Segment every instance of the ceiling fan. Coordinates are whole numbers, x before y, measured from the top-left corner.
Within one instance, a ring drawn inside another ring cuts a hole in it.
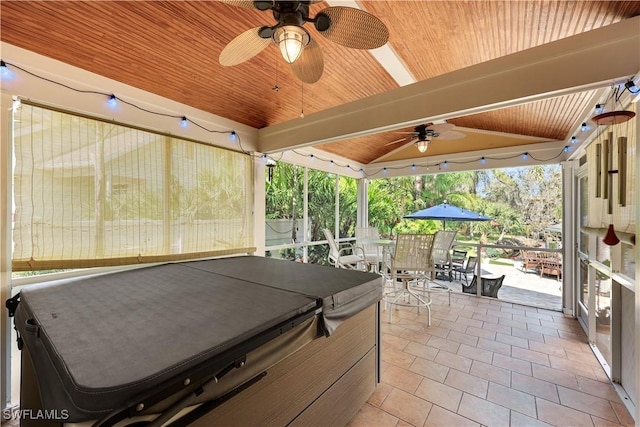
[[[320,0],[292,1],[272,1],[222,0],[229,5],[265,11],[271,10],[277,23],[272,26],[260,26],[245,31],[233,39],[220,53],[219,61],[222,66],[233,66],[247,61],[262,51],[273,41],[279,48],[284,59],[290,64],[295,75],[305,83],[315,83],[321,78],[324,65],[323,56],[319,46],[308,31],[302,26],[311,21],[319,34],[332,41],[349,48],[362,49],[374,49],[382,46],[388,41],[389,33],[384,23],[370,13],[356,8],[339,6],[325,8],[313,17],[309,17],[309,5]]]
[[[455,125],[447,123],[443,123],[441,124],[423,125],[416,126],[414,131],[408,132],[395,132],[402,134],[409,134],[410,136],[387,143],[385,146],[403,142],[404,143],[413,142],[416,146],[420,153],[425,153],[432,139],[435,138],[446,140],[452,140],[464,138],[466,136],[464,133],[452,130]]]

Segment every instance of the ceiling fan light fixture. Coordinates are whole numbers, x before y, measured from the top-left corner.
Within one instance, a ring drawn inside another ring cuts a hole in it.
[[[419,152],[422,153],[426,152],[429,144],[431,142],[427,139],[423,139],[425,140],[419,139],[415,144]]]
[[[295,62],[300,56],[305,46],[309,43],[310,39],[309,34],[301,27],[293,25],[287,25],[277,28],[273,35],[273,39],[278,46],[285,61],[291,64]]]

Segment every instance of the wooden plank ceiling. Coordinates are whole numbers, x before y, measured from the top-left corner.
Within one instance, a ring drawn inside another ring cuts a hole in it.
[[[325,61],[324,74],[318,83],[301,85],[283,61],[274,44],[248,62],[232,67],[221,67],[217,58],[226,44],[243,31],[257,26],[273,24],[274,20],[269,12],[233,7],[216,1],[55,1],[4,1],[0,5],[2,31],[0,36],[3,41],[223,117],[257,128],[297,119],[302,112],[309,114],[396,88],[397,84],[369,52],[346,48],[317,36]],[[389,28],[391,46],[416,80],[426,79],[613,23],[640,14],[640,1],[536,1],[360,1],[362,7],[381,19]],[[565,140],[592,100],[593,90],[453,119],[450,123],[467,130],[467,137],[447,145],[439,151],[455,153],[478,147],[473,129],[531,137],[512,141]],[[399,138],[396,134],[387,132],[318,146],[322,150],[365,164],[381,159],[417,157],[418,153],[413,147],[403,155],[397,155],[398,146],[386,144]],[[311,16],[330,5],[319,3],[311,6]],[[307,24],[312,37],[318,33]]]

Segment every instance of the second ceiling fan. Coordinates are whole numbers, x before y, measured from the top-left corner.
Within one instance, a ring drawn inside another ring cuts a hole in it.
[[[316,83],[323,74],[324,62],[322,52],[318,44],[303,26],[308,22],[312,23],[319,34],[332,41],[346,47],[358,49],[373,49],[383,46],[388,41],[389,33],[385,24],[372,14],[357,8],[337,6],[323,9],[312,18],[309,14],[310,4],[319,2],[314,0],[300,1],[271,1],[223,0],[229,5],[265,11],[271,10],[276,22],[273,26],[259,26],[245,31],[229,42],[219,55],[219,63],[224,66],[232,66],[245,62],[261,52],[272,42],[278,46],[285,61],[290,64],[296,77],[305,83]]]
[[[385,144],[387,146],[399,143],[414,143],[419,152],[422,153],[426,152],[428,146],[434,138],[445,140],[452,140],[464,138],[466,136],[464,133],[453,130],[454,126],[453,124],[445,123],[428,125],[424,124],[416,126],[414,131],[406,132],[396,132],[394,133],[407,134],[411,135]]]

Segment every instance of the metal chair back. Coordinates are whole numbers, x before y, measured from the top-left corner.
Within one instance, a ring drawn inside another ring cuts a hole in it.
[[[396,242],[395,251],[392,260],[392,277],[413,277],[417,278],[426,276],[434,271],[434,265],[432,253],[435,239],[434,234],[399,234],[396,238]]]
[[[379,247],[374,243],[370,242],[380,239],[379,230],[375,227],[356,227],[355,232],[356,242],[356,246],[362,248],[368,261],[372,262],[376,262],[381,261],[378,259],[379,251]]]

